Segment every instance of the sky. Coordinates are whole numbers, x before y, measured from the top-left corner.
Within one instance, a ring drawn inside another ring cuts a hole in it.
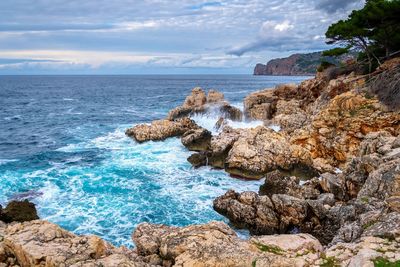
[[[334,22],[347,17],[351,10],[363,7],[364,0],[244,0],[200,1],[185,0],[175,1],[153,0],[0,0],[0,74],[251,74],[256,63],[265,63],[272,58],[283,57],[296,53],[319,51],[327,48],[324,37],[327,27]]]

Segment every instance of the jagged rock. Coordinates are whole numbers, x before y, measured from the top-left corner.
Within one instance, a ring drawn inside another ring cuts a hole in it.
[[[299,225],[303,222],[307,215],[307,205],[306,201],[291,196],[279,194],[274,195],[270,198],[267,196],[260,196],[254,192],[249,192],[237,193],[231,190],[214,200],[213,206],[216,211],[230,219],[231,222],[239,227],[244,227],[249,229],[252,234],[269,234],[288,231],[290,227]]]
[[[302,197],[301,187],[299,184],[299,178],[291,176],[284,175],[281,171],[277,170],[272,172],[267,173],[264,184],[260,186],[259,193],[261,195],[266,195],[270,197],[275,194],[284,194],[296,197]]]
[[[365,155],[361,157],[352,158],[350,162],[346,166],[342,176],[345,182],[346,193],[350,199],[356,197],[363,186],[370,173],[377,169],[382,162],[382,159],[376,154],[372,154],[370,155]]]
[[[197,87],[192,90],[191,95],[187,96],[184,102],[183,106],[186,107],[200,107],[207,103],[207,98],[205,92],[199,87]]]
[[[392,196],[400,196],[400,158],[398,158],[380,165],[378,169],[369,174],[369,175],[359,193],[358,198],[362,198],[375,197],[383,200]]]
[[[334,194],[330,193],[323,193],[318,196],[318,200],[322,202],[321,203],[325,206],[326,205],[333,206],[335,203],[335,198]]]
[[[251,129],[243,130],[238,139],[234,142],[226,160],[226,171],[232,174],[252,179],[258,179],[269,172],[278,169],[290,170],[298,165],[311,165],[311,159],[309,154],[299,146],[291,145],[285,135],[276,132],[271,129],[261,126]]]
[[[338,175],[336,175],[329,173],[325,173],[321,175],[321,180],[320,184],[322,188],[325,192],[334,194],[337,199],[342,200],[343,200],[345,196],[345,192],[343,182]]]
[[[277,101],[276,112],[272,120],[272,123],[281,127],[281,129],[289,133],[294,131],[303,127],[307,120],[307,115],[305,111],[300,108],[300,101],[294,99],[289,101],[281,100]]]
[[[274,205],[276,213],[279,215],[280,229],[286,229],[292,225],[300,225],[307,216],[307,203],[302,199],[301,199],[286,195],[278,194],[277,195],[273,195],[271,199]]]
[[[214,209],[219,213],[229,218],[231,222],[240,227],[244,227],[249,229],[252,234],[270,234],[278,232],[279,222],[274,210],[273,204],[268,196],[259,196],[253,192],[249,192],[237,193],[231,190],[214,200],[213,205]]]
[[[35,205],[27,200],[23,200],[25,201],[12,201],[7,205],[5,209],[2,210],[1,205],[0,208],[0,221],[2,221],[6,223],[15,222],[22,222],[34,220],[39,219],[35,206]]]
[[[227,103],[223,103],[219,108],[219,112],[221,113],[223,118],[229,119],[233,121],[242,121],[243,117],[243,114],[241,110]]]
[[[188,107],[180,106],[175,108],[170,111],[169,112],[166,119],[172,121],[182,118],[187,117],[192,114],[193,110],[193,108],[192,107]]]
[[[244,112],[247,119],[264,120],[271,119],[276,110],[276,106],[278,99],[274,94],[274,89],[265,89],[265,90],[253,93],[247,96],[244,101]]]
[[[191,151],[204,151],[209,149],[212,135],[211,132],[203,128],[198,128],[200,129],[190,130],[184,133],[181,138],[182,144]]]
[[[358,153],[361,142],[368,133],[384,130],[392,134],[398,133],[400,128],[400,114],[398,113],[389,111],[375,99],[368,99],[351,91],[339,95],[329,101],[327,105],[323,107],[313,119],[310,127],[295,131],[291,139],[294,144],[297,144],[310,151],[312,158],[322,158],[326,159],[328,164],[335,166],[345,163],[346,160]]]
[[[212,166],[216,168],[221,168],[221,169],[225,168],[225,162],[229,152],[234,142],[238,139],[241,132],[239,129],[234,129],[228,126],[223,128],[222,132],[220,132],[217,136],[213,136],[211,139],[209,150],[200,152],[201,153],[194,154],[189,157],[188,160],[194,167],[198,167],[208,165]]]
[[[370,225],[368,225],[362,235],[365,236],[373,236],[377,237],[386,238],[392,240],[400,237],[400,213],[396,212],[392,212],[379,218],[376,222]]]
[[[160,141],[170,137],[181,136],[187,131],[199,128],[194,121],[188,118],[182,118],[174,121],[166,120],[161,120],[153,121],[150,125],[144,124],[137,125],[131,128],[126,131],[126,135],[127,135],[133,138],[138,142],[153,141]]]
[[[207,152],[198,152],[200,153],[195,153],[188,157],[188,161],[193,167],[198,168],[203,166],[207,166],[208,165],[208,161]]]
[[[227,126],[228,126],[227,123],[227,121],[222,117],[221,116],[215,124],[214,129],[218,131],[221,129],[222,129]]]

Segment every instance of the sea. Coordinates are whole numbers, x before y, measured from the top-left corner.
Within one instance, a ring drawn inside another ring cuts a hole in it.
[[[139,223],[146,222],[179,226],[204,223],[214,220],[229,222],[212,209],[212,200],[230,189],[238,191],[257,191],[263,181],[249,181],[233,178],[223,171],[205,167],[194,169],[186,160],[191,154],[181,143],[180,138],[171,138],[161,142],[148,142],[140,144],[124,135],[126,129],[140,123],[148,123],[153,120],[165,118],[169,110],[181,104],[194,87],[201,87],[205,90],[215,89],[224,93],[226,99],[235,106],[242,108],[244,97],[252,92],[284,83],[298,83],[309,77],[230,75],[157,75],[127,76],[0,76],[0,204],[4,207],[9,201],[27,199],[35,203],[40,217],[77,234],[95,234],[117,246],[124,245],[132,248],[131,234]],[[215,133],[214,127],[218,113],[192,117],[197,123]],[[239,128],[257,126],[262,122],[230,122],[231,126]],[[240,236],[247,236],[244,231],[237,230]]]

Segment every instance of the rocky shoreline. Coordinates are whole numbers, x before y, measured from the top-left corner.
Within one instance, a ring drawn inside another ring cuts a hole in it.
[[[53,224],[33,217],[21,218],[17,216],[20,210],[33,207],[26,203],[15,203],[0,212],[0,243],[0,266],[295,266],[373,266],[378,263],[400,266],[400,107],[389,106],[371,90],[371,81],[387,72],[400,73],[400,57],[384,63],[379,70],[369,76],[358,75],[351,71],[342,74],[332,67],[299,85],[289,84],[253,93],[245,98],[243,112],[226,101],[221,93],[211,90],[207,94],[200,88],[195,88],[182,105],[170,111],[165,119],[127,129],[126,134],[139,142],[160,141],[170,137],[180,137],[183,145],[193,153],[187,160],[195,167],[207,165],[224,170],[233,176],[248,179],[266,179],[258,192],[236,192],[231,190],[214,200],[214,209],[228,218],[235,227],[248,229],[253,236],[247,240],[241,240],[230,227],[221,222],[211,222],[207,224],[177,227],[144,223],[139,225],[132,236],[136,249],[118,248],[95,236],[77,236]],[[190,116],[217,112],[221,116],[215,123],[216,135],[196,124]],[[229,121],[260,120],[265,125],[247,129],[231,128]],[[276,124],[280,127],[279,131],[272,129]]]

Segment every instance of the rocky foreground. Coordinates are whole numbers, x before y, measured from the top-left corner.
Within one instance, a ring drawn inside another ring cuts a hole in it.
[[[219,222],[183,227],[176,227],[143,223],[131,234],[136,249],[118,248],[95,236],[77,236],[51,223],[37,219],[36,211],[29,202],[13,202],[0,211],[0,237],[0,266],[381,266],[400,266],[400,114],[398,104],[398,88],[391,91],[387,84],[396,84],[400,71],[400,58],[394,58],[370,76],[355,75],[348,67],[345,71],[331,68],[298,85],[283,85],[250,94],[244,101],[244,113],[228,103],[220,92],[212,90],[207,94],[199,88],[195,88],[182,105],[172,110],[165,119],[132,127],[125,132],[138,142],[159,141],[171,137],[180,137],[183,145],[195,153],[187,159],[195,167],[207,165],[225,170],[233,176],[250,179],[266,179],[258,192],[236,192],[231,190],[214,200],[214,209],[228,218],[235,227],[248,229],[252,235],[250,239],[242,241],[226,223]],[[190,117],[195,114],[206,114],[212,112],[221,115],[215,126],[219,133],[213,136],[209,131],[198,126]],[[234,129],[228,125],[231,120],[261,120],[266,125],[250,129]],[[281,131],[271,130],[270,125],[280,125]]]

